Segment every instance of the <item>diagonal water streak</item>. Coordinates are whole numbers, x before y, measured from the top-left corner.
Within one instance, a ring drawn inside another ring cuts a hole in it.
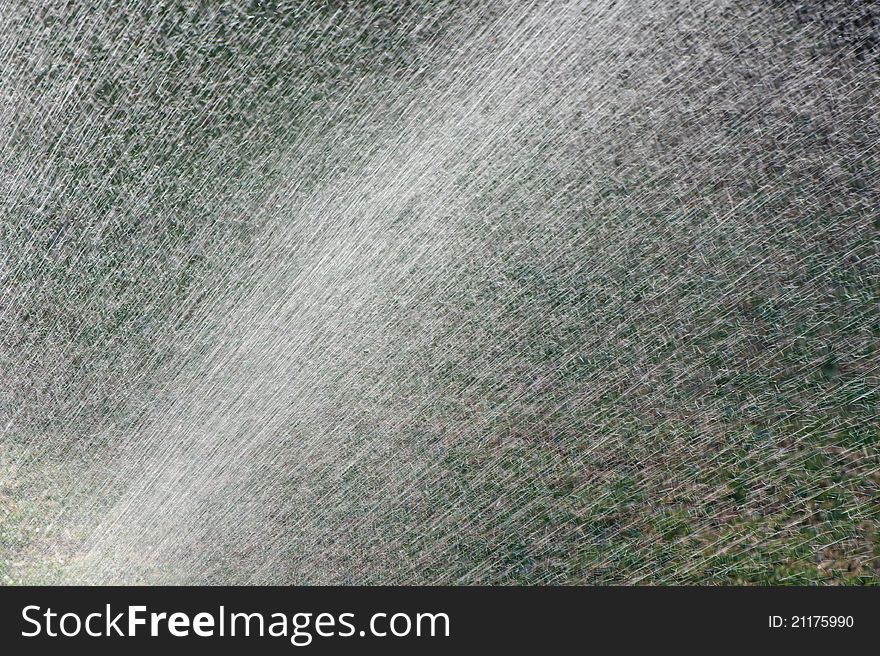
[[[537,63],[554,68],[557,76],[571,78],[566,97],[554,96],[552,104],[569,104],[583,92],[582,82],[559,62],[575,62],[585,34],[573,28],[571,8],[560,6],[547,15],[537,12],[518,30],[523,17],[506,18],[486,31],[500,35],[512,34],[508,45],[491,50],[471,66],[454,66],[459,81],[438,98],[430,89],[389,108],[386,114],[398,118],[390,140],[349,180],[341,176],[298,208],[284,207],[286,198],[300,198],[295,182],[274,198],[264,228],[271,238],[253,256],[273,265],[261,270],[214,339],[221,347],[197,365],[196,372],[184,371],[158,422],[142,431],[136,469],[125,468],[126,492],[90,540],[89,572],[99,563],[109,571],[129,572],[134,564],[155,563],[159,572],[173,562],[199,572],[199,563],[181,563],[177,549],[181,540],[207,546],[221,526],[248,544],[271,529],[262,516],[249,523],[226,489],[250,489],[249,497],[272,492],[255,481],[262,465],[282,456],[314,465],[341,460],[336,426],[319,427],[321,410],[359,402],[347,385],[368,398],[376,394],[362,383],[406,366],[405,361],[389,371],[385,358],[393,358],[394,324],[400,317],[387,309],[387,300],[396,294],[409,298],[444,281],[410,276],[411,270],[432,270],[448,277],[451,261],[468,253],[454,251],[469,218],[466,207],[493,174],[490,163],[512,159],[508,136],[532,129],[551,104],[537,101],[546,86]],[[474,84],[487,67],[502,84]],[[224,498],[226,505],[205,510],[207,500]],[[394,381],[381,381],[380,395],[387,398]],[[307,429],[288,434],[297,423]],[[291,480],[309,479],[292,471]],[[374,404],[372,414],[387,412]]]

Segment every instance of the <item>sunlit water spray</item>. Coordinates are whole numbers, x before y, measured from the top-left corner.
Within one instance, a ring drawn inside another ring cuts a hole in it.
[[[730,4],[631,2],[423,4],[388,11],[265,3],[214,10],[43,10],[25,5],[4,10],[5,33],[15,34],[28,57],[6,53],[3,75],[11,90],[4,107],[6,200],[2,363],[5,368],[2,575],[13,581],[208,583],[568,582],[725,580],[776,576],[779,561],[798,576],[875,576],[877,508],[877,156],[877,64],[870,24],[832,33],[861,9],[808,21],[792,9]],[[837,484],[846,527],[826,525],[823,491]]]

